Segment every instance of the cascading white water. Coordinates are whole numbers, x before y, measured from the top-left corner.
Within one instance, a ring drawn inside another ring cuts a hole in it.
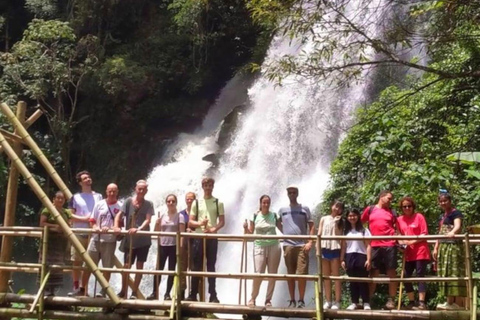
[[[328,182],[328,166],[335,153],[344,129],[349,124],[352,110],[364,101],[366,81],[360,84],[353,84],[347,89],[338,90],[329,86],[329,82],[291,76],[283,80],[282,86],[276,86],[261,75],[248,91],[249,110],[241,118],[239,126],[229,147],[221,153],[216,179],[214,195],[226,204],[226,226],[220,233],[231,234],[242,234],[242,223],[257,209],[259,196],[269,194],[272,199],[272,210],[278,210],[280,206],[289,204],[284,187],[291,183],[298,184],[300,191],[299,201],[313,209],[321,200],[321,195]],[[203,156],[218,151],[215,141],[222,120],[234,107],[247,101],[246,88],[247,82],[237,75],[223,90],[217,102],[205,119],[202,128],[194,134],[181,134],[165,154],[163,163],[153,169],[148,178],[150,190],[146,197],[154,201],[158,211],[165,210],[164,201],[167,194],[172,193],[179,195],[179,210],[186,192],[193,191],[201,195],[200,180],[211,164],[202,160]],[[240,243],[220,243],[217,266],[218,272],[240,272],[241,247]],[[311,51],[314,45],[313,41],[299,44],[278,36],[273,41],[267,55],[267,61],[283,55]],[[239,280],[217,279],[217,289],[221,303],[238,303]],[[371,28],[375,28],[375,21],[382,12],[358,14],[355,6],[364,5],[364,1],[353,1],[348,11],[354,15],[351,19],[371,19]],[[283,306],[288,297],[285,283],[279,281],[274,298],[274,305]],[[142,285],[143,292],[151,292],[151,281],[149,277]],[[155,258],[153,253],[145,268],[154,268]],[[369,1],[372,8],[378,8],[383,0]],[[252,252],[248,252],[249,272],[253,271],[251,264]],[[264,293],[260,292],[259,303],[263,302]],[[314,296],[310,294],[306,299],[308,304]],[[161,290],[165,289],[163,281]],[[155,245],[151,250],[156,252]]]

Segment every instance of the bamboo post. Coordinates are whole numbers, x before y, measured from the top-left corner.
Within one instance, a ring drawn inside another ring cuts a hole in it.
[[[242,245],[241,259],[240,268],[240,273],[243,273],[244,259],[245,244],[245,240],[243,240]],[[239,306],[241,303],[242,285],[243,280],[241,277],[239,280],[239,284],[238,301]]]
[[[0,103],[0,109],[5,115],[15,128],[15,132],[20,136],[21,136],[25,143],[28,145],[39,161],[44,167],[49,175],[58,187],[65,195],[69,200],[72,196],[71,192],[63,181],[49,161],[30,135],[21,122],[10,109],[6,103]]]
[[[1,133],[0,134],[0,144],[7,155],[11,160],[13,165],[17,168],[44,206],[52,213],[57,223],[71,242],[75,248],[81,255],[82,259],[90,269],[106,292],[112,301],[116,304],[120,302],[115,293],[88,254],[78,239],[73,233],[66,221],[62,217],[40,186],[20,159]],[[2,107],[5,104],[1,104]]]
[[[321,319],[320,308],[319,288],[319,284],[318,281],[315,281],[314,283],[315,297],[316,315],[317,319]]]
[[[7,192],[5,206],[4,226],[13,226],[15,223],[15,219],[17,200],[19,177],[19,172],[15,166],[11,165],[9,174]],[[13,237],[4,237],[1,245],[0,262],[11,262],[13,242]],[[0,271],[0,292],[8,292],[8,281],[10,278],[10,273],[6,271]],[[24,101],[18,102],[16,111],[18,119],[16,120],[21,124],[25,119],[26,109],[27,105]],[[24,146],[19,142],[13,142],[13,150],[18,157],[20,157]],[[14,134],[19,134],[18,129],[15,129]],[[15,117],[12,111],[7,107],[10,113]]]
[[[160,276],[155,275],[154,278],[154,286],[155,300],[159,300],[159,286],[161,281],[160,280]],[[157,253],[156,266],[156,270],[159,270],[160,266],[161,251],[160,248],[160,236],[157,236]],[[158,219],[160,219],[160,213],[159,211],[159,215]],[[161,220],[160,222],[160,231],[161,229]]]
[[[473,313],[476,313],[476,309],[473,309],[473,288],[472,269],[472,265],[470,247],[469,235],[467,232],[465,235],[465,244],[464,242],[465,247],[466,267],[466,275],[468,278],[467,285],[468,283],[467,290],[467,296],[471,312],[471,316],[473,319]]]
[[[42,245],[42,266],[40,270],[41,271],[40,278],[42,284],[46,286],[45,275],[46,277],[47,267],[47,263],[48,245],[49,231],[48,226],[44,226],[43,230]],[[38,294],[39,297],[41,297],[39,308],[39,312],[43,314],[44,308],[44,301],[43,297],[44,297],[43,291],[44,293],[44,288],[40,287]],[[35,302],[32,307],[33,309],[35,305]],[[40,317],[39,320],[41,320]],[[33,311],[32,309],[31,312]]]
[[[206,238],[203,238],[202,243],[203,250],[202,251],[202,272],[205,272],[206,266]],[[201,279],[201,284],[200,301],[206,302],[205,286],[206,288],[206,279],[207,278],[203,277]]]
[[[403,290],[404,284],[403,282],[400,282],[399,294],[398,301],[397,310],[400,310],[402,301]],[[403,253],[402,262],[402,267],[400,280],[401,278],[403,281],[405,271],[406,255],[406,248]]]
[[[244,253],[244,264],[245,262],[244,269],[246,274],[247,272],[248,258],[247,241],[246,243],[245,239],[243,243],[245,248]],[[245,279],[244,282],[244,304],[247,305],[247,279]]]
[[[316,253],[317,258],[318,278],[318,294],[319,304],[318,302],[316,313],[317,311],[317,320],[323,320],[323,289],[322,272],[321,251],[321,235],[317,233],[317,255]]]
[[[478,280],[474,279],[473,288],[473,292],[472,297],[473,295],[473,301],[471,306],[472,312],[471,320],[477,320],[477,302],[478,296],[477,298],[478,292]]]
[[[180,226],[177,230],[176,243],[176,254],[177,260],[176,269],[177,271],[174,280],[174,287],[176,291],[172,298],[176,299],[172,301],[172,305],[176,305],[176,319],[181,319],[181,280],[183,276],[182,267],[183,266],[181,254],[180,253],[182,249],[181,247],[183,243],[180,233]],[[175,280],[177,282],[175,285]]]
[[[174,291],[172,297],[172,301],[171,301],[169,317],[170,319],[174,319],[175,317],[175,305],[177,301],[177,300],[176,296],[178,292],[177,289],[178,283],[178,279],[176,275],[174,278],[174,284],[173,289]]]
[[[43,304],[44,304],[43,300],[44,294],[44,290],[50,276],[50,272],[49,270],[43,279],[39,288],[39,291],[33,302],[29,311],[32,312],[34,311],[37,304],[38,302],[39,304],[39,320],[43,319],[42,318],[41,315],[41,311],[42,313],[44,308]]]

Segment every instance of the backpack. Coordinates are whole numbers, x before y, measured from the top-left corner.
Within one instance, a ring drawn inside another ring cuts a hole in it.
[[[193,200],[195,201],[196,207],[195,205],[196,210],[195,215],[197,218],[198,220],[198,212],[199,208],[198,203],[198,199]],[[218,199],[215,199],[216,209],[217,215],[217,219],[219,216]],[[196,228],[191,228],[192,231],[195,231]]]

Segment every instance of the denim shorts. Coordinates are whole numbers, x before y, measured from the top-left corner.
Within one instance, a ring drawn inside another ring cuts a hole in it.
[[[335,250],[326,249],[322,248],[321,253],[322,251],[322,259],[331,260],[340,258],[340,249],[333,249]]]

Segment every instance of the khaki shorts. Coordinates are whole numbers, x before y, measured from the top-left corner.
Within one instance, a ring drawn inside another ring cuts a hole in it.
[[[308,270],[309,260],[308,254],[305,254],[303,247],[289,246],[283,246],[284,254],[284,258],[287,269],[288,274],[297,274],[304,275],[308,274]]]
[[[114,264],[114,257],[116,246],[116,242],[110,242],[90,241],[87,251],[94,263],[98,265],[98,263],[101,259],[103,268],[113,268]]]
[[[70,249],[71,256],[71,260],[74,261],[79,262],[83,261],[80,254],[78,253],[73,245],[71,245],[71,251]],[[88,237],[86,237],[78,236],[78,238],[84,248],[87,248],[88,244]]]

